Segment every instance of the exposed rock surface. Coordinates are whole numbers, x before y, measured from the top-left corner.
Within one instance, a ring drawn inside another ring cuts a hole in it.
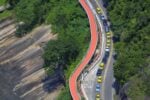
[[[58,86],[60,84],[58,75],[56,73],[54,76],[47,78],[47,76],[43,68],[43,64],[44,62],[42,58],[43,48],[44,47],[46,42],[51,39],[56,39],[56,35],[51,34],[50,26],[43,25],[35,29],[29,34],[21,38],[19,38],[15,37],[15,33],[16,29],[15,25],[15,21],[13,20],[7,19],[9,20],[1,21],[0,24],[0,100],[55,100],[55,95],[59,93],[58,92],[56,88],[55,90],[55,86]]]
[[[9,4],[5,4],[5,5],[0,6],[0,12],[2,12],[7,9],[11,7]]]

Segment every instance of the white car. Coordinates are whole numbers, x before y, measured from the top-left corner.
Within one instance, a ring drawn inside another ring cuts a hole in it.
[[[110,51],[109,47],[106,47],[105,51],[108,52]]]

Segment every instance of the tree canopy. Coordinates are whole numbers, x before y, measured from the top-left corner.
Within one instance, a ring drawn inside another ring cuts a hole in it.
[[[146,70],[150,64],[149,60],[148,60],[150,56],[150,45],[149,47],[150,41],[150,23],[149,25],[150,19],[150,1],[148,0],[109,0],[109,7],[108,5],[109,18],[111,22],[111,27],[114,33],[114,38],[117,40],[115,44],[115,52],[117,53],[117,57],[116,62],[114,68],[114,73],[117,80],[123,85],[127,82],[131,81],[135,79],[139,84],[143,85],[144,88],[140,90],[142,93],[143,89],[145,95],[150,95],[148,91],[150,86],[149,82],[146,83],[146,80],[148,80],[148,77],[142,78],[145,76],[145,72],[149,72],[150,71]],[[129,93],[131,93],[136,91],[137,90],[131,89],[133,91]],[[144,81],[143,84],[139,81]],[[134,83],[135,82],[131,83],[134,84]]]

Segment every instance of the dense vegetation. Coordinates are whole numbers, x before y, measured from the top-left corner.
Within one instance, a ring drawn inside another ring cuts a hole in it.
[[[0,19],[6,19],[4,18],[8,17],[12,16],[12,12],[8,10],[5,11],[1,13],[0,14]]]
[[[150,75],[150,23],[149,25],[150,19],[150,0],[109,0],[109,4],[108,8],[110,19],[112,25],[111,27],[114,32],[115,44],[115,50],[117,54],[116,62],[114,68],[114,73],[117,80],[123,85],[128,82],[130,83],[130,87],[128,92],[128,96],[132,98],[132,100],[143,100],[145,96],[150,96],[150,83],[149,79]]]
[[[16,2],[12,2],[10,3],[14,6],[15,5],[16,7],[14,8],[14,12],[16,16],[16,18],[18,22],[22,22],[22,24],[20,24],[17,30],[16,35],[18,36],[22,36],[32,29],[35,25],[40,24],[45,21],[46,17],[47,13],[48,14],[51,7],[50,3],[51,4],[52,3],[48,0],[16,0]]]
[[[5,9],[5,11],[1,11],[0,14],[0,20],[2,20],[8,17],[10,17],[14,14],[12,14],[12,10],[8,9]],[[7,0],[0,0],[0,6],[7,6]]]
[[[68,79],[74,69],[81,60],[84,54],[85,54],[89,44],[90,39],[89,26],[88,19],[84,11],[77,0],[7,0],[10,4],[11,5],[15,15],[16,20],[20,23],[17,30],[16,35],[20,37],[23,36],[34,27],[43,23],[50,24],[52,24],[52,32],[58,34],[58,36],[56,40],[50,40],[45,48],[45,53],[44,51],[43,57],[45,61],[45,63],[44,67],[49,75],[53,74],[55,71],[60,70],[64,74],[66,83],[68,83]],[[67,100],[71,99],[69,91],[68,84],[66,84],[66,87],[62,92],[58,98],[58,100]]]
[[[80,61],[85,53],[86,50],[88,46],[90,39],[89,26],[87,17],[85,13],[78,2],[79,1],[73,0],[69,1],[71,0],[60,1],[54,0],[53,7],[47,17],[47,20],[45,21],[52,23],[52,28],[54,33],[59,33],[58,40],[51,41],[49,42],[47,47],[45,50],[44,59],[45,57],[46,66],[49,70],[49,72],[51,72],[58,68],[63,69],[68,69],[64,72],[67,80],[74,69]],[[70,97],[68,83],[65,89],[64,89],[58,98],[58,100],[68,100],[72,99]]]
[[[4,5],[6,0],[0,0],[0,6]]]

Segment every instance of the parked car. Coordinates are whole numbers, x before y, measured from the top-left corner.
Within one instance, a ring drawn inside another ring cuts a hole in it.
[[[102,76],[98,76],[97,81],[99,83],[103,82],[102,81]]]
[[[106,33],[109,32],[109,28],[107,24],[105,27],[105,31]]]
[[[102,15],[100,15],[100,19],[103,20],[105,20],[105,17]]]
[[[110,47],[110,43],[107,43],[106,46],[109,47]]]
[[[98,94],[100,93],[96,94],[96,100],[100,100],[100,94]]]
[[[109,52],[105,52],[105,56],[108,60],[109,54]]]
[[[108,52],[110,51],[109,47],[106,47],[105,51]]]
[[[102,61],[99,65],[100,69],[103,69],[104,67],[104,63]]]
[[[112,34],[109,32],[106,33],[107,37],[108,36]]]
[[[108,4],[108,1],[103,0],[103,7],[107,8]]]
[[[107,39],[110,39],[112,37],[109,35],[107,35]]]
[[[99,76],[101,75],[102,71],[101,69],[98,69],[96,75]]]
[[[106,26],[108,26],[107,21],[105,18],[103,21],[103,25]]]
[[[111,42],[110,39],[107,39],[107,43],[110,43]]]
[[[96,84],[96,92],[100,92],[100,84]]]
[[[101,14],[99,13],[103,12],[100,10],[102,9],[98,7],[97,9],[97,13]]]
[[[106,64],[108,57],[106,54],[106,52],[102,60],[103,63]]]
[[[110,39],[111,37],[111,32],[107,32],[106,35],[107,39]]]

